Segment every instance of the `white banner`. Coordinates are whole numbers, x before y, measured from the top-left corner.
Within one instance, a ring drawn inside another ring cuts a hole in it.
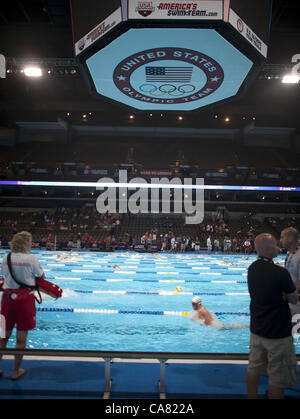
[[[229,22],[234,28],[238,30],[238,31],[242,36],[248,40],[251,45],[256,49],[266,58],[267,58],[268,47],[252,30],[232,9],[230,9],[229,18]]]
[[[143,1],[137,0],[128,0],[128,18],[131,19],[173,19],[216,20],[223,20],[223,0],[173,0],[175,1],[161,0]]]
[[[98,25],[94,28],[87,34],[77,42],[75,44],[75,55],[77,56],[96,41],[108,33],[112,29],[122,21],[121,8],[119,8]]]

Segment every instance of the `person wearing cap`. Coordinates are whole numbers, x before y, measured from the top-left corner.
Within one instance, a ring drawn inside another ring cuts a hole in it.
[[[285,262],[285,267],[289,272],[296,287],[298,294],[300,293],[300,250],[298,246],[299,238],[299,233],[293,226],[288,228],[284,229],[281,233],[280,241],[282,245],[287,251],[287,256]],[[297,304],[290,304],[290,308],[292,315],[296,314],[300,314],[300,303],[298,300]]]
[[[259,257],[256,261],[251,264],[248,270],[248,286],[250,297],[250,352],[246,380],[248,399],[256,399],[261,375],[269,376],[268,393],[268,399],[284,399],[284,389],[295,386],[298,378],[298,371],[292,332],[291,312],[288,303],[297,304],[298,297],[295,286],[289,273],[285,268],[274,264],[273,260],[278,254],[279,249],[275,238],[271,234],[263,233],[255,237],[255,248]]]
[[[211,313],[202,305],[202,301],[200,297],[198,296],[197,296],[192,299],[192,305],[194,310],[197,311],[198,315],[198,318],[203,321],[205,325],[210,326],[212,323],[214,319]]]
[[[193,308],[196,312],[196,317],[191,312],[190,319],[194,321],[200,320],[201,324],[203,324],[207,326],[211,326],[220,330],[243,329],[247,328],[250,326],[234,322],[231,324],[226,324],[217,318],[217,317],[214,313],[210,313],[202,304],[202,300],[198,295],[192,299],[192,304]]]

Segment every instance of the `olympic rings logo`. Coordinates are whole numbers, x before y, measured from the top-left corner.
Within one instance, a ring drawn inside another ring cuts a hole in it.
[[[153,96],[161,96],[168,95],[172,97],[179,97],[184,95],[185,94],[189,94],[193,92],[196,88],[194,85],[190,84],[183,84],[177,87],[171,84],[164,84],[158,87],[153,84],[144,83],[146,84],[142,84],[139,88],[143,93],[147,93],[152,95]]]

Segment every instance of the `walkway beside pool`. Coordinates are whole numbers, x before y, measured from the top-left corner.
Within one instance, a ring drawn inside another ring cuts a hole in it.
[[[18,381],[13,381],[9,379],[13,366],[13,357],[1,361],[1,368],[4,374],[0,381],[0,399],[73,398],[103,398],[105,383],[105,362],[86,359],[82,360],[53,359],[24,359],[23,366],[28,372]],[[245,376],[247,367],[247,361],[203,361],[195,362],[169,361],[166,365],[166,393],[167,399],[235,399],[246,398]],[[111,374],[112,382],[110,399],[159,399],[159,388],[158,383],[160,371],[160,363],[147,360],[132,361],[116,360],[111,365]],[[294,390],[286,390],[286,396],[292,398],[300,398],[300,377],[298,383]],[[259,397],[264,398],[267,390],[267,377],[262,377],[259,389]]]

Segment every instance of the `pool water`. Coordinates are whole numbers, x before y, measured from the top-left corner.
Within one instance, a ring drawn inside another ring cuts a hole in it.
[[[249,325],[249,298],[247,286],[247,268],[256,258],[255,256],[202,254],[187,253],[181,254],[141,254],[133,252],[96,253],[88,252],[72,253],[32,251],[38,258],[49,280],[56,283],[64,290],[63,297],[56,301],[45,295],[41,306],[37,305],[37,328],[29,333],[28,348],[47,349],[180,352],[233,353],[249,353],[249,328],[235,328],[241,325]],[[190,320],[189,312],[192,312],[191,301],[194,295],[200,295],[204,306],[216,315],[219,320],[229,328],[209,327],[198,324]],[[295,338],[296,351],[300,354],[300,346]],[[10,340],[9,346],[14,347],[14,334]],[[174,291],[178,286],[183,287],[181,292]],[[276,261],[283,263],[284,258],[280,256]],[[5,252],[0,250],[0,261]]]

